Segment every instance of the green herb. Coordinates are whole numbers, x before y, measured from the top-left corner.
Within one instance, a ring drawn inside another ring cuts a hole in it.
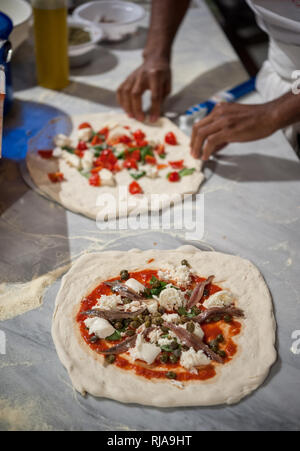
[[[187,312],[187,310],[183,307],[179,307],[177,311],[179,315],[184,316],[186,316],[188,318],[192,318],[198,315],[200,311],[199,310],[198,308],[197,310],[193,307],[191,310],[191,312]]]
[[[174,372],[170,371],[166,373],[166,377],[168,377],[170,379],[175,379],[177,378],[177,374]]]
[[[152,156],[154,156],[153,152],[153,148],[150,146],[145,146],[140,148],[141,154],[141,159],[143,163],[145,163],[145,159],[147,155]]]
[[[195,169],[196,168],[185,168],[181,170],[180,169],[179,174],[181,177],[191,175],[194,173]]]
[[[79,172],[80,174],[88,179],[90,178],[91,174],[89,171],[81,170],[79,170]]]
[[[120,340],[121,338],[121,334],[120,332],[116,330],[111,336],[107,337],[106,336],[106,340],[113,341]]]
[[[137,180],[146,175],[146,172],[144,171],[140,171],[142,172],[130,173],[130,174],[133,179]]]
[[[65,150],[70,153],[73,154],[75,153],[75,149],[68,146],[62,146],[62,149]]]

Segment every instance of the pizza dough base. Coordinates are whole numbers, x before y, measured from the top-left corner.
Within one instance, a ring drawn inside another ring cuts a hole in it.
[[[53,319],[52,334],[59,358],[68,371],[75,389],[82,394],[89,393],[94,396],[109,398],[126,403],[135,403],[160,407],[189,406],[203,406],[235,403],[253,391],[265,380],[271,366],[276,359],[275,342],[275,323],[270,293],[262,275],[252,263],[239,257],[215,252],[203,252],[192,246],[183,246],[175,250],[150,250],[146,251],[132,250],[128,252],[114,251],[86,255],[80,258],[63,278],[61,288],[58,294]],[[102,282],[117,275],[124,268],[133,271],[151,268],[158,269],[162,263],[180,264],[183,257],[187,259],[196,273],[204,277],[214,274],[216,284],[231,291],[238,300],[237,306],[245,311],[246,319],[242,320],[243,326],[240,334],[233,339],[238,344],[238,352],[230,363],[216,366],[217,373],[214,378],[204,381],[189,381],[183,383],[183,389],[169,381],[156,379],[150,380],[112,365],[104,365],[104,357],[93,351],[83,340],[80,334],[76,317],[82,299]],[[156,259],[151,263],[147,263],[151,258]]]
[[[110,112],[96,114],[75,116],[71,118],[73,130],[70,136],[76,140],[78,125],[83,122],[89,122],[96,130],[105,126],[116,126],[129,125],[132,130],[140,129],[146,133],[147,139],[164,143],[164,137],[167,132],[174,131],[180,145],[174,146],[167,146],[167,159],[159,159],[159,164],[164,164],[169,161],[185,160],[186,166],[196,168],[195,172],[191,175],[183,177],[180,182],[172,183],[167,180],[166,175],[173,170],[169,167],[159,171],[159,177],[154,179],[144,177],[138,180],[145,194],[132,196],[128,192],[128,186],[134,180],[125,169],[116,174],[117,185],[113,187],[106,186],[98,187],[93,187],[89,185],[88,179],[81,175],[78,170],[69,166],[64,159],[43,159],[38,155],[39,145],[38,136],[29,141],[29,149],[26,159],[27,166],[32,179],[39,190],[68,209],[96,220],[98,213],[103,214],[103,207],[108,215],[114,218],[126,216],[135,211],[142,213],[159,210],[181,201],[182,195],[196,193],[204,179],[204,175],[201,171],[202,162],[193,158],[190,153],[190,139],[176,126],[166,118],[161,118],[153,125],[145,124],[129,118],[125,115]],[[62,172],[67,180],[61,183],[51,183],[47,173]],[[161,199],[159,207],[149,206],[149,199],[151,194],[163,194],[168,196]],[[99,195],[112,195],[116,202],[106,199],[102,197],[102,204],[97,206],[97,199]],[[121,185],[128,201],[124,202],[123,194],[118,191]]]

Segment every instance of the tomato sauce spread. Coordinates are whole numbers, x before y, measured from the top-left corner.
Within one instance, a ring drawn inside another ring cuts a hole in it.
[[[158,357],[151,365],[139,360],[132,362],[127,359],[125,354],[117,354],[113,364],[122,369],[131,371],[140,376],[150,379],[168,379],[167,373],[171,371],[176,371],[176,381],[201,380],[206,380],[212,378],[216,375],[216,367],[221,364],[212,361],[209,365],[198,367],[198,373],[193,373],[188,371],[180,365],[179,361],[176,363],[162,363]],[[91,342],[89,332],[84,322],[88,316],[82,312],[92,309],[96,304],[99,298],[103,295],[108,295],[112,294],[111,288],[103,282],[82,300],[79,311],[76,318],[80,331],[81,335],[88,346],[95,352],[99,354],[110,347],[122,342],[123,338],[120,340],[109,341],[105,339],[99,339],[95,343]],[[215,322],[200,325],[204,332],[204,342],[208,344],[211,340],[215,340],[221,333],[225,338],[224,342],[220,344],[220,349],[224,350],[227,356],[224,360],[224,364],[230,361],[237,352],[237,347],[232,338],[241,332],[241,323],[235,320],[227,323],[223,320]],[[150,281],[153,276],[157,278],[158,274],[158,270],[153,270],[148,269],[130,273],[130,277],[135,279],[141,283],[147,288],[150,288]],[[216,285],[211,284],[206,287],[201,303],[203,303],[208,297],[222,289]],[[198,283],[207,279],[196,276],[192,276],[191,284],[186,289],[191,290]],[[105,281],[110,282],[119,280],[119,276]],[[176,282],[168,281],[176,287]],[[201,310],[206,310],[202,305]],[[176,313],[174,312],[165,312],[168,313]]]

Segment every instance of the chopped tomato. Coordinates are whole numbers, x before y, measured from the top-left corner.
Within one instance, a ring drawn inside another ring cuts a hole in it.
[[[103,169],[103,165],[101,165],[103,164],[99,165],[91,169],[91,173],[93,174],[97,174],[99,172]]]
[[[102,165],[102,167],[107,169],[113,172],[117,170],[116,165],[118,161],[116,157],[110,149],[104,149],[94,163],[94,167],[97,167]]]
[[[138,161],[141,159],[141,153],[139,149],[135,150],[130,153],[130,158],[135,160]]]
[[[83,141],[79,141],[77,146],[77,150],[79,150],[83,151],[88,149],[88,148],[87,144]]]
[[[75,156],[76,154],[79,158],[83,158],[84,154],[84,152],[85,151],[76,149],[75,152]]]
[[[91,128],[93,127],[89,124],[91,123],[85,122],[81,123],[78,127],[78,129]]]
[[[130,194],[135,195],[135,194],[139,194],[143,193],[143,191],[141,187],[138,182],[134,181],[129,185],[129,190]]]
[[[138,167],[136,160],[131,158],[127,158],[123,163],[123,167],[127,169],[136,169],[137,171]]]
[[[98,135],[101,135],[105,137],[105,141],[107,139],[109,132],[109,128],[107,127],[102,128],[100,131],[97,132]]]
[[[141,141],[145,138],[145,134],[142,130],[138,129],[140,130],[135,130],[137,131],[133,132],[133,135],[136,141]]]
[[[174,171],[176,172],[172,172],[168,174],[168,180],[171,182],[178,182],[180,180],[180,176],[178,172]]]
[[[130,130],[130,126],[124,126],[125,129]]]
[[[123,136],[119,136],[117,139],[117,143],[129,144],[132,141],[131,138],[126,135],[121,135]]]
[[[100,177],[98,173],[96,173],[92,175],[89,179],[89,184],[92,186],[99,187],[101,185],[101,181]]]
[[[140,147],[143,147],[148,146],[148,141],[144,140],[136,140],[136,145]]]
[[[155,157],[150,155],[146,155],[145,158],[145,162],[148,164],[155,165],[157,163]]]
[[[48,173],[48,177],[52,183],[56,183],[64,181],[64,174],[60,172],[57,172],[53,173]]]
[[[93,146],[98,145],[103,143],[103,139],[101,138],[100,137],[97,133],[92,139],[91,144]]]
[[[49,159],[53,157],[53,150],[38,150],[38,154],[39,154],[41,158],[45,159]]]
[[[168,167],[168,165],[164,164],[159,164],[158,166],[157,164],[157,169],[160,170],[164,169]]]
[[[170,145],[177,145],[177,140],[175,134],[172,132],[170,132],[165,135],[165,142]]]
[[[172,161],[169,162],[170,166],[174,169],[182,169],[184,164],[184,160],[177,160],[179,161],[174,161],[170,162]]]

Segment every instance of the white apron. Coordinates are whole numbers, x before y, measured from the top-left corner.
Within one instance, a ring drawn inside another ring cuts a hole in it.
[[[270,35],[270,41],[268,59],[263,65],[257,76],[256,88],[265,101],[270,101],[275,99],[292,90],[292,86],[295,82],[295,78],[293,78],[293,72],[300,71],[300,0],[247,0],[247,2],[256,14],[257,20],[260,27]],[[299,152],[300,123],[296,123],[284,130],[286,136],[296,151]]]

